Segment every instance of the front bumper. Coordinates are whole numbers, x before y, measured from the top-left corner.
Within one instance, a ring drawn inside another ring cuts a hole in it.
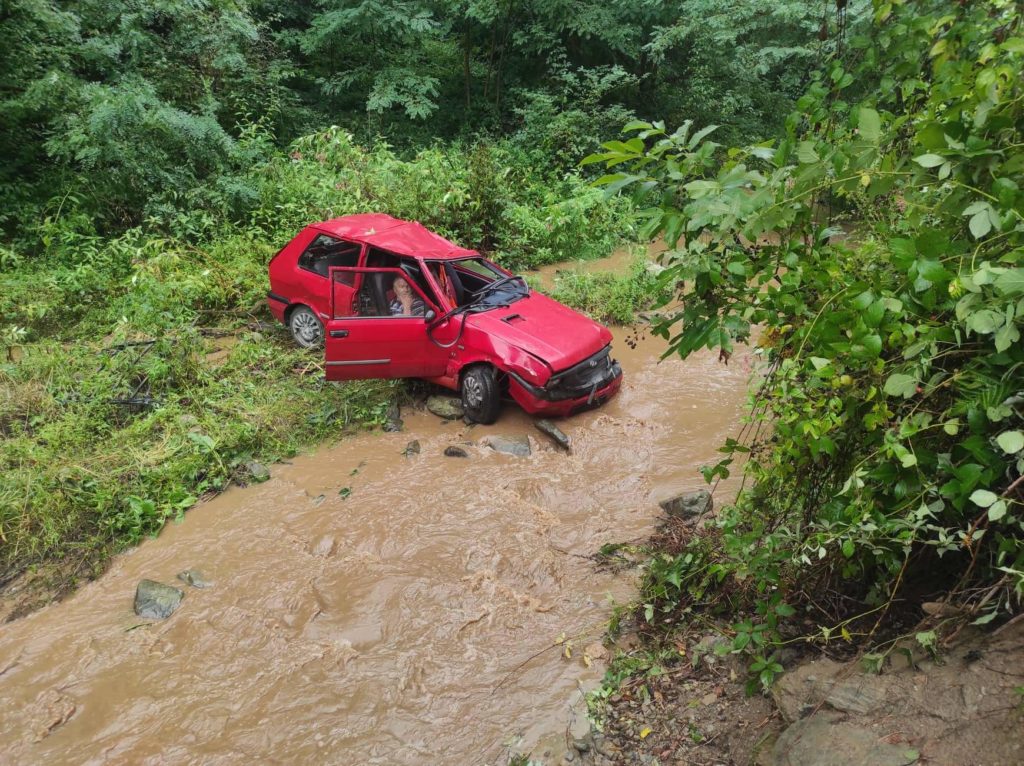
[[[566,370],[552,376],[544,386],[535,386],[514,373],[509,373],[509,394],[527,413],[557,416],[566,416],[599,406],[616,394],[621,386],[623,373],[619,364],[611,358],[609,345],[596,354]]]

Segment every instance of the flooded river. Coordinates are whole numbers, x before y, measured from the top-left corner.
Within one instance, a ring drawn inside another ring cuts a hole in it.
[[[710,355],[657,363],[662,341],[647,338],[631,349],[622,330],[614,348],[627,376],[621,394],[602,408],[561,422],[574,441],[574,454],[559,453],[511,403],[497,424],[486,427],[442,422],[430,414],[404,411],[405,433],[364,435],[272,467],[270,482],[231,490],[195,508],[153,540],[117,558],[107,574],[62,602],[0,628],[0,762],[7,764],[339,764],[504,763],[509,751],[527,751],[584,714],[580,690],[593,687],[603,672],[600,661],[586,667],[583,648],[599,641],[613,599],[630,598],[631,577],[598,572],[586,557],[607,542],[642,538],[658,516],[657,501],[681,490],[703,487],[697,468],[718,458],[717,447],[738,430],[749,366],[739,354],[727,368]],[[165,621],[149,624],[131,611],[135,586],[144,577],[186,588],[174,576],[185,568],[198,568],[214,585],[206,590],[189,588],[179,610]],[[478,444],[488,434],[529,434],[534,446],[531,457],[513,458]],[[445,447],[466,442],[469,459],[443,457]],[[573,643],[571,659],[551,647],[562,634]],[[412,438],[420,441],[421,454],[407,457],[401,452]]]

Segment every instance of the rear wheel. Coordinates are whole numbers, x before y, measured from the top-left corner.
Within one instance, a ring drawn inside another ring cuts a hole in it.
[[[460,388],[461,397],[464,413],[470,420],[483,424],[491,424],[497,420],[501,406],[501,399],[494,368],[489,365],[477,365],[466,370],[462,377]]]
[[[304,348],[317,348],[323,345],[324,333],[323,324],[310,308],[303,306],[298,306],[290,313],[288,323],[292,336],[298,345]]]

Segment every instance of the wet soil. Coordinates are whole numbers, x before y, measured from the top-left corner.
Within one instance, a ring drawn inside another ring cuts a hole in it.
[[[0,628],[0,763],[499,763],[511,752],[527,752],[580,711],[580,694],[596,685],[604,669],[577,649],[599,642],[613,602],[631,598],[630,576],[597,570],[589,557],[605,542],[646,538],[658,517],[657,501],[683,490],[702,487],[698,466],[717,460],[717,446],[738,429],[750,366],[747,356],[723,366],[711,355],[657,363],[663,342],[645,337],[632,348],[620,336],[614,347],[627,375],[621,394],[602,408],[558,423],[573,439],[572,455],[557,449],[511,404],[494,427],[442,422],[429,413],[402,411],[405,432],[359,436],[271,469],[269,482],[233,489],[193,509],[156,538],[115,559],[108,572],[67,599]],[[188,589],[180,608],[166,621],[141,620],[131,611],[135,587],[144,578],[177,585],[175,574],[191,567],[201,571],[213,586]],[[529,436],[534,451],[528,458],[500,454],[480,443],[487,435]],[[469,459],[445,458],[448,446],[464,447]],[[420,454],[402,455],[413,439],[420,441]],[[718,489],[718,503],[736,487],[725,483]],[[567,640],[577,648],[570,659],[562,649]]]

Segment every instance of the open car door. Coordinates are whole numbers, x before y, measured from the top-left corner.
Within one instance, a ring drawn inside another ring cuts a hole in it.
[[[334,267],[330,271],[331,297],[331,316],[325,323],[325,367],[327,380],[410,377],[438,377],[445,373],[449,352],[435,344],[427,334],[428,323],[438,314],[438,308],[402,270],[394,268]],[[397,278],[403,278],[411,289],[413,297],[412,316],[392,313],[403,309],[392,288]]]

